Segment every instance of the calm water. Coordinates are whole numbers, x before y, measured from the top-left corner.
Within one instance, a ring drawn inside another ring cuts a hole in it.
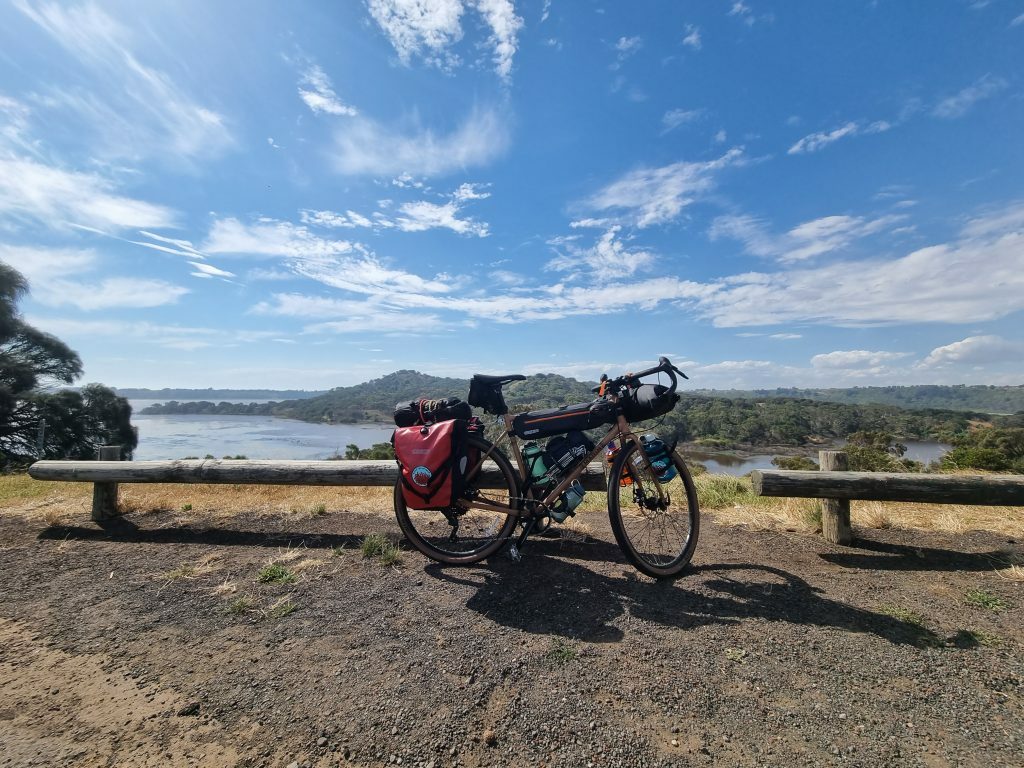
[[[161,400],[132,400],[134,425],[139,429],[139,445],[135,454],[135,459],[173,459],[211,454],[217,457],[240,454],[255,459],[322,459],[336,453],[344,453],[345,447],[353,442],[362,448],[389,441],[394,426],[385,424],[343,425],[316,424],[263,416],[141,415],[140,410]],[[686,460],[703,463],[711,473],[740,476],[757,469],[771,469],[774,454],[768,453],[742,457],[726,452],[685,451]],[[948,445],[932,441],[905,441],[908,449],[905,457],[927,463],[937,459],[949,449]]]
[[[148,400],[132,400],[133,423],[139,430],[139,444],[134,456],[138,460],[161,459],[178,459],[187,456],[204,457],[207,453],[218,457],[241,454],[253,459],[323,459],[337,452],[343,453],[347,444],[354,443],[363,448],[389,440],[394,426],[384,424],[348,425],[316,424],[264,416],[152,415],[141,415],[142,408],[160,401]]]

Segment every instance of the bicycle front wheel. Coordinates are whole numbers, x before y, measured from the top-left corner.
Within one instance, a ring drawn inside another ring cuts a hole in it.
[[[500,450],[494,450],[488,458],[498,466],[500,478],[497,483],[483,484],[481,474],[470,468],[462,498],[509,509],[508,513],[451,507],[445,510],[412,510],[406,505],[399,480],[395,487],[394,502],[398,524],[409,542],[425,556],[441,563],[460,565],[475,563],[497,552],[512,535],[518,518],[514,513],[519,497],[517,476],[506,456]],[[469,455],[484,456],[492,446],[487,440],[471,435],[468,440]]]
[[[644,574],[661,579],[675,577],[683,571],[691,560],[699,535],[699,514],[696,490],[688,469],[680,455],[673,450],[672,459],[678,475],[661,486],[664,496],[660,498],[652,468],[640,469],[644,464],[637,445],[627,440],[611,468],[608,489],[608,505],[611,527],[618,544],[629,561]]]

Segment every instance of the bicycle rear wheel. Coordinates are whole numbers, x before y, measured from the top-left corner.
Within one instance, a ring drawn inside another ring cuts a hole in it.
[[[629,561],[644,574],[660,579],[671,578],[680,574],[691,560],[699,535],[699,514],[696,490],[686,464],[676,451],[671,454],[678,476],[661,486],[667,497],[667,503],[660,503],[655,478],[649,465],[644,469],[637,445],[627,440],[611,468],[608,490],[608,506],[611,526],[618,544]],[[621,484],[624,477],[631,482]]]
[[[478,501],[510,509],[507,514],[472,509],[466,510],[454,506],[444,510],[417,510],[408,508],[404,500],[400,481],[395,485],[394,502],[398,524],[409,542],[424,555],[438,562],[460,565],[475,563],[495,553],[507,542],[514,530],[518,518],[513,513],[518,503],[518,478],[507,457],[500,450],[494,450],[488,458],[497,465],[501,478],[497,487],[483,487],[479,473],[467,481],[462,498]],[[470,452],[482,457],[492,446],[487,440],[471,435],[468,440]],[[472,468],[467,474],[474,475]]]

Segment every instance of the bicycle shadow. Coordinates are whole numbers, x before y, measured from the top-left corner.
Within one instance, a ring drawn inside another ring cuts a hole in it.
[[[569,559],[545,556],[535,548],[528,551],[529,568],[499,557],[474,570],[448,568],[433,563],[424,570],[432,578],[476,588],[466,604],[468,608],[496,623],[530,633],[598,643],[617,643],[626,637],[622,625],[635,618],[682,631],[713,624],[736,625],[754,619],[839,629],[850,632],[873,634],[894,644],[933,646],[944,644],[940,638],[922,626],[824,597],[822,591],[796,575],[776,567],[747,563],[713,563],[696,565],[676,582],[654,582],[634,572],[618,576],[596,572]],[[611,551],[615,546],[600,542]],[[609,552],[609,561],[619,559]]]

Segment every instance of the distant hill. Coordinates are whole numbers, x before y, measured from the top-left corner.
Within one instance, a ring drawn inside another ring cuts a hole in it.
[[[1021,417],[990,417],[982,411],[922,407],[910,408],[871,402],[840,403],[825,398],[830,393],[843,394],[862,390],[774,390],[736,393],[715,392],[707,393],[683,391],[680,406],[655,424],[640,424],[638,430],[656,428],[664,437],[686,441],[700,441],[718,445],[774,445],[803,446],[827,444],[861,430],[886,432],[898,439],[936,438],[946,441],[967,431],[972,423],[1001,423]],[[310,397],[266,403],[173,402],[144,409],[145,414],[203,414],[266,415],[325,423],[390,422],[396,402],[452,396],[468,399],[469,380],[433,376],[410,370],[403,370],[355,386],[341,387]],[[506,400],[513,411],[551,407],[593,399],[592,382],[582,382],[555,374],[539,374],[503,387]],[[818,399],[802,395],[807,392],[821,394]],[[872,392],[899,388],[870,388]],[[785,393],[801,392],[800,398]]]
[[[411,370],[401,370],[380,378],[349,387],[340,387],[305,398],[268,403],[247,404],[209,401],[185,403],[170,402],[145,408],[143,414],[202,414],[269,415],[312,422],[353,423],[392,420],[395,403],[422,398],[459,397],[464,400],[468,399],[469,379],[438,377]],[[503,391],[510,408],[550,407],[592,399],[591,384],[554,374],[540,374],[506,386]]]
[[[1013,414],[1024,410],[1024,386],[950,385],[911,385],[903,386],[805,389],[785,388],[766,390],[698,390],[693,393],[709,396],[745,399],[790,398],[831,402],[846,404],[871,404],[888,405],[910,409],[938,409],[979,412],[989,414]]]
[[[128,399],[185,400],[277,400],[303,399],[313,397],[323,394],[323,390],[315,391],[295,390],[245,389],[216,389],[212,388],[198,389],[174,388],[153,389],[143,388],[117,388],[117,394]]]

